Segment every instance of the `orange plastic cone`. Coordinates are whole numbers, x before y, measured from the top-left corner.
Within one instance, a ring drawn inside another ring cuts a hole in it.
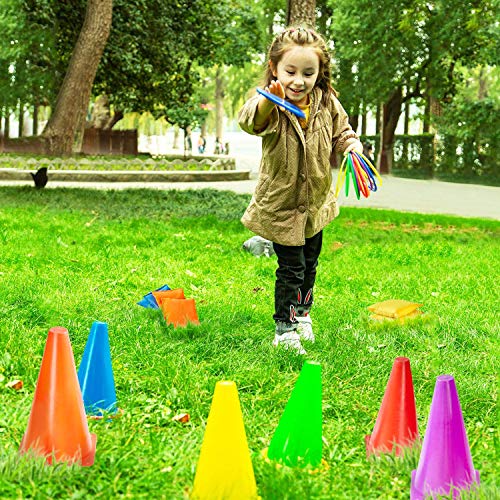
[[[185,299],[184,291],[181,287],[176,289],[165,290],[159,291],[153,291],[152,293],[157,303],[160,308],[163,300],[166,298]]]
[[[401,455],[403,448],[411,446],[418,437],[417,419],[413,384],[409,358],[399,357],[395,360],[375,425],[372,434],[365,437],[366,450],[368,456],[373,453],[390,453],[395,449],[397,455]]]
[[[199,325],[199,321],[195,305],[194,299],[186,299],[164,298],[161,304],[161,309],[168,325],[172,324],[175,327],[183,327],[187,326],[188,322]]]
[[[79,384],[71,346],[67,329],[60,327],[54,327],[49,330],[30,415],[27,429],[20,446],[20,454],[32,450],[38,454],[46,457],[47,462],[51,464],[53,459],[57,462],[79,463],[84,466],[89,466],[93,464],[96,450],[96,435],[89,432],[82,396]]]

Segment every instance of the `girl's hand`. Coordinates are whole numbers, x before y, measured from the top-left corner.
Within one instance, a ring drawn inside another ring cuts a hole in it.
[[[283,87],[279,80],[276,80],[271,82],[269,86],[265,88],[265,92],[266,91],[279,97],[283,99],[285,98],[285,92]],[[284,107],[279,106],[280,111],[285,111]]]
[[[363,147],[361,143],[362,142],[356,141],[348,146],[345,150],[343,155],[347,155],[349,152],[353,151],[357,153],[362,154],[363,152]]]
[[[260,101],[258,102],[257,111],[254,122],[254,129],[258,131],[262,130],[266,125],[268,121],[269,116],[274,108],[275,108],[275,104],[265,97],[260,95]],[[285,95],[284,89],[279,81],[277,80],[271,82],[271,84],[264,89],[265,91],[275,95],[280,98],[284,99]],[[284,110],[280,105],[279,109]]]
[[[275,80],[274,82],[273,80],[269,86],[265,88],[266,91],[275,95],[283,99],[285,98],[285,92],[279,80]]]

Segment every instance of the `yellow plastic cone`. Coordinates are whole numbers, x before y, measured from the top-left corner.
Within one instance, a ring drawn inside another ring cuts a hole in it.
[[[252,500],[258,498],[257,489],[240,406],[236,384],[231,381],[219,381],[216,385],[196,471],[191,499],[196,500]]]

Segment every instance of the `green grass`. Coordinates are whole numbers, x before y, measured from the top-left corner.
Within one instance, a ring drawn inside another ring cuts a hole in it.
[[[366,460],[363,437],[372,431],[394,358],[401,355],[411,358],[420,434],[425,430],[436,377],[447,372],[455,375],[475,468],[481,472],[482,498],[492,498],[500,493],[497,483],[498,416],[496,412],[498,361],[498,287],[499,223],[492,221],[348,208],[326,230],[317,283],[313,315],[317,342],[308,348],[308,357],[323,364],[323,455],[331,469],[313,476],[304,470],[276,469],[258,455],[269,443],[300,370],[302,359],[271,348],[275,259],[256,258],[242,251],[241,244],[251,235],[238,221],[250,197],[214,191],[102,191],[62,189],[0,188],[0,498],[183,498],[192,485],[215,383],[224,378],[237,382],[259,493],[263,499],[407,499],[411,472],[418,464],[418,450],[401,459]],[[43,466],[43,460],[16,455],[26,428],[48,329],[59,324],[69,330],[77,367],[80,361],[92,321],[108,322],[118,402],[125,414],[115,421],[89,421],[90,430],[98,435],[96,461],[92,467]],[[176,330],[166,326],[159,313],[134,305],[147,292],[164,284],[185,289],[186,296],[195,298],[201,325]],[[392,297],[422,302],[428,319],[402,325],[370,323],[366,306]],[[192,417],[188,424],[173,422],[170,417],[186,410]],[[7,382],[16,378],[25,381],[21,391],[5,388]]]

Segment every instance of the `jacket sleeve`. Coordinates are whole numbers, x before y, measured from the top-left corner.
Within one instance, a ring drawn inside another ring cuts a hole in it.
[[[353,130],[349,123],[348,116],[338,99],[334,96],[332,96],[333,133],[332,145],[334,150],[342,154],[352,143],[358,143],[358,146],[362,148],[362,145],[357,134]]]
[[[272,111],[265,127],[257,131],[254,128],[256,111],[260,96],[257,94],[247,101],[239,111],[238,122],[241,128],[246,132],[253,135],[262,136],[276,132],[279,122],[279,113],[275,106]]]

